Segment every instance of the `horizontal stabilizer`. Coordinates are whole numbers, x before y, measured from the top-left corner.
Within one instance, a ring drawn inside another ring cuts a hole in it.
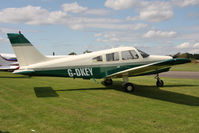
[[[17,74],[29,74],[35,71],[33,70],[16,70],[12,73]]]

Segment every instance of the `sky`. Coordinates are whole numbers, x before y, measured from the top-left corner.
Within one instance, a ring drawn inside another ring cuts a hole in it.
[[[16,33],[20,30],[29,41],[42,53],[46,55],[50,55],[54,52],[58,55],[65,55],[74,52],[81,54],[86,50],[95,51],[122,46],[133,46],[142,50],[150,54],[170,55],[179,52],[186,52],[199,54],[199,0],[8,0],[0,0],[0,53],[14,53],[6,34],[9,33]]]

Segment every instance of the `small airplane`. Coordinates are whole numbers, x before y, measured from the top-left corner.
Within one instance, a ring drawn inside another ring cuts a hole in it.
[[[17,69],[19,69],[19,65],[15,56],[13,55],[15,54],[0,54],[0,70],[3,71],[1,70],[6,71],[13,71]]]
[[[104,78],[104,85],[108,86],[113,84],[112,78],[123,78],[124,83],[123,86],[126,91],[129,92],[133,91],[135,88],[133,84],[128,81],[128,77],[146,75],[153,74],[157,74],[156,79],[157,79],[156,86],[161,87],[165,84],[159,77],[159,73],[169,71],[172,65],[182,64],[190,62],[190,60],[181,58],[175,59],[169,56],[164,56],[150,55],[140,50],[133,47],[121,47],[105,50],[84,54],[72,56],[52,58],[47,57],[41,54],[24,36],[24,35],[20,33],[9,33],[7,34],[11,44],[15,52],[20,68],[12,73],[33,76],[46,76],[69,77],[74,78],[93,79],[93,80],[97,79]]]

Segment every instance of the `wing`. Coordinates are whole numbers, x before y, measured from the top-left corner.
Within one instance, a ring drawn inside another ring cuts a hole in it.
[[[169,71],[170,67],[174,65],[182,64],[190,62],[190,60],[189,59],[179,58],[175,58],[177,59],[172,59],[164,61],[156,62],[144,65],[137,67],[132,68],[118,72],[107,76],[107,78],[120,78],[124,76],[130,76],[128,77],[135,76],[139,76],[144,75],[155,74],[167,71]]]

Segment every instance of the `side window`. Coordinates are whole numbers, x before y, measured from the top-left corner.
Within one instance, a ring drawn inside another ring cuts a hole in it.
[[[95,61],[99,61],[97,62],[102,61],[103,61],[102,56],[98,56],[96,57],[95,57],[91,60]]]
[[[106,60],[109,61],[118,61],[119,59],[119,53],[117,52],[114,53],[106,54]]]
[[[122,60],[136,59],[140,58],[139,57],[136,52],[135,50],[130,50],[126,51],[122,51]]]

